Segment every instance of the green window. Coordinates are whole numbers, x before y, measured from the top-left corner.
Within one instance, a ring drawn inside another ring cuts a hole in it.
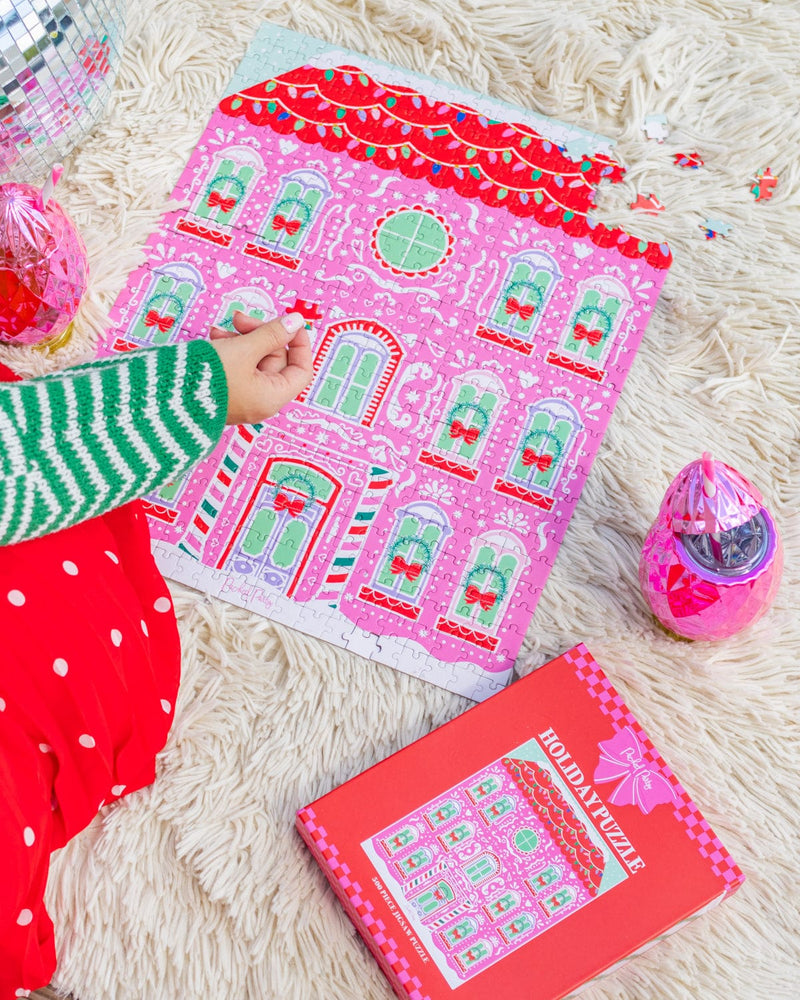
[[[439,839],[445,849],[449,850],[453,847],[471,838],[474,834],[474,827],[469,823],[461,823],[453,828],[439,835]]]
[[[406,858],[396,863],[398,869],[404,877],[408,877],[418,871],[430,865],[432,861],[432,852],[425,848],[419,848]]]
[[[503,796],[484,808],[481,812],[488,823],[494,823],[506,815],[512,812],[516,809],[516,803],[513,798],[507,796]]]
[[[494,921],[499,919],[514,910],[519,906],[521,901],[519,895],[512,891],[508,891],[495,899],[487,905],[486,909],[490,919]]]
[[[536,270],[534,265],[520,260],[514,266],[511,275],[498,299],[491,324],[521,339],[529,339],[533,329],[537,323],[544,305],[547,292],[553,280],[553,275],[545,270]]]
[[[466,969],[489,957],[492,951],[491,943],[481,938],[479,941],[470,945],[470,947],[458,953],[458,959]]]
[[[494,854],[485,853],[478,856],[464,866],[464,871],[467,877],[472,883],[476,885],[497,874],[500,869],[499,861]]]
[[[484,545],[479,549],[476,561],[463,580],[461,593],[455,609],[456,615],[483,629],[491,629],[497,620],[509,591],[513,577],[518,565],[518,559],[515,555],[496,551],[492,546]]]
[[[455,894],[446,881],[440,880],[431,888],[421,893],[412,902],[416,909],[424,916],[434,913],[450,903],[455,899]]]
[[[296,256],[301,246],[308,236],[324,202],[330,197],[330,189],[324,177],[316,171],[302,169],[284,177],[281,189],[265,217],[260,234],[260,240],[263,244],[275,247],[282,252]]]
[[[580,305],[573,318],[564,345],[565,349],[581,355],[584,359],[597,363],[605,353],[621,306],[621,300],[613,296],[604,296],[599,290],[589,289],[584,292]]]
[[[533,891],[538,892],[546,888],[560,879],[561,875],[561,871],[557,866],[549,865],[530,879],[530,884]]]
[[[535,831],[529,828],[521,828],[515,832],[513,840],[515,848],[521,852],[526,853],[531,853],[537,849],[539,842],[539,838]]]
[[[499,928],[507,940],[511,941],[520,937],[531,931],[535,926],[535,921],[531,914],[527,913],[523,913],[516,916]]]
[[[265,308],[260,308],[242,300],[233,300],[227,304],[226,308],[222,316],[216,320],[216,325],[227,330],[233,330],[233,314],[238,311],[265,322],[273,316],[267,316],[267,312]]]
[[[529,488],[536,491],[549,491],[555,479],[567,445],[573,433],[572,423],[564,419],[553,421],[551,415],[540,410],[534,417],[532,422],[517,448],[510,474],[512,478],[523,483]]]
[[[360,421],[371,401],[376,388],[389,360],[389,351],[381,341],[366,334],[352,333],[335,338],[324,366],[319,375],[310,401],[316,406],[336,413],[351,420]]]
[[[448,800],[439,804],[426,814],[426,819],[433,828],[440,826],[450,821],[460,813],[461,809],[459,803],[454,800]]]
[[[214,175],[204,190],[195,211],[195,215],[211,224],[220,225],[231,225],[237,210],[246,197],[248,187],[255,174],[255,169],[252,165],[238,164],[231,158],[226,158],[220,162]]]
[[[480,801],[486,797],[492,794],[500,788],[500,781],[494,776],[490,775],[483,779],[479,784],[472,786],[469,790],[470,797],[476,802]]]
[[[401,209],[379,223],[374,238],[374,246],[378,257],[392,268],[400,271],[422,274],[443,263],[447,256],[450,243],[450,237],[444,223],[433,215],[420,209]]]
[[[437,449],[455,456],[467,462],[472,461],[485,442],[493,411],[498,401],[497,395],[491,392],[481,390],[470,384],[465,384],[460,387],[455,400],[448,411],[436,443]]]
[[[196,283],[182,278],[166,270],[158,274],[146,297],[145,302],[129,332],[130,337],[147,344],[158,345],[171,340],[180,329],[184,319],[190,308],[201,284],[199,275]]]
[[[448,947],[452,948],[476,934],[478,930],[478,923],[472,918],[466,917],[450,928],[442,932],[442,937]]]
[[[551,915],[559,912],[566,906],[573,901],[575,897],[570,889],[563,888],[558,890],[543,900],[542,904]]]
[[[406,601],[416,601],[427,582],[442,543],[447,524],[443,514],[430,504],[411,504],[405,511],[400,510],[386,553],[379,567],[373,586],[386,595]]]
[[[385,845],[386,849],[389,854],[396,854],[415,842],[418,838],[418,832],[413,826],[406,826],[385,841]]]

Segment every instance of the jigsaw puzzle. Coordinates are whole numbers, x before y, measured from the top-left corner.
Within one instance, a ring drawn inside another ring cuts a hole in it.
[[[184,207],[167,212],[146,247],[147,263],[132,274],[113,311],[106,353],[206,335],[211,324],[230,328],[235,309],[266,318],[300,310],[312,337],[315,377],[302,396],[265,424],[229,428],[213,454],[185,478],[147,499],[155,553],[165,575],[478,700],[505,685],[671,260],[669,249],[600,225],[589,216],[600,180],[620,181],[624,169],[612,158],[609,140],[275,26],[260,30],[185,169],[173,196]]]

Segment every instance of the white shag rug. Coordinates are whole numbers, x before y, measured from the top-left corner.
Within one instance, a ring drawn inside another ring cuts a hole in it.
[[[671,244],[675,263],[531,626],[518,669],[524,674],[580,640],[586,641],[749,878],[726,904],[584,992],[587,1000],[778,1000],[800,996],[797,851],[800,682],[798,423],[800,256],[800,11],[796,3],[726,0],[292,0],[132,0],[124,64],[108,116],[71,160],[59,196],[85,234],[91,255],[92,287],[74,342],[51,359],[30,354],[29,370],[74,362],[92,347],[112,302],[254,31],[264,18],[567,120],[612,137],[629,172],[626,183],[604,193],[599,218]],[[190,1000],[218,996],[255,1000],[387,1000],[390,991],[292,828],[295,809],[466,709],[466,700],[182,587],[174,588],[184,644],[184,677],[175,724],[154,786],[108,809],[54,860],[48,896],[61,951],[56,985],[80,1000]],[[639,549],[670,478],[705,449],[738,468],[762,489],[783,533],[788,566],[771,613],[747,633],[719,644],[679,642],[655,626],[636,584]],[[756,203],[748,189],[754,174],[768,166],[780,178],[772,200]],[[639,126],[650,112],[667,114],[672,134],[663,145],[647,139]],[[655,193],[667,207],[657,218],[635,215],[627,207],[638,193]],[[732,224],[729,237],[706,241],[699,226],[708,216]],[[683,171],[672,165],[672,153],[696,151],[706,160],[703,170]]]

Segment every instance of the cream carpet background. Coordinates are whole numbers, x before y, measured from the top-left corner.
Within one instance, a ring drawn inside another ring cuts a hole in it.
[[[212,109],[258,24],[265,18],[586,126],[614,138],[629,171],[627,184],[605,194],[599,217],[649,238],[668,238],[676,261],[528,635],[519,671],[526,673],[579,640],[587,641],[749,878],[732,900],[585,992],[586,1000],[775,1000],[799,996],[797,801],[799,677],[798,409],[800,265],[800,116],[800,15],[797,4],[666,0],[448,0],[293,0],[132,0],[124,65],[109,115],[71,161],[59,199],[74,213],[90,247],[93,280],[77,339],[48,363],[67,364],[86,354]],[[463,699],[186,589],[174,587],[186,656],[176,723],[154,787],[105,812],[55,859],[48,895],[61,949],[57,985],[83,1000],[186,1000],[221,996],[253,1000],[383,1000],[391,994],[292,828],[295,809],[469,707]],[[768,617],[740,637],[716,645],[675,641],[653,624],[635,579],[640,545],[670,478],[707,447],[761,486],[783,532],[788,560],[783,586]],[[757,204],[747,190],[753,174],[769,165],[780,178],[773,200]],[[666,112],[673,134],[663,146],[645,139],[639,124],[647,112]],[[626,208],[637,192],[653,191],[668,208],[658,219],[634,215]],[[706,216],[725,219],[734,227],[729,238],[706,241],[698,227]],[[696,149],[706,158],[705,170],[682,171],[672,165],[672,153]],[[31,355],[27,368],[39,371],[47,362]]]

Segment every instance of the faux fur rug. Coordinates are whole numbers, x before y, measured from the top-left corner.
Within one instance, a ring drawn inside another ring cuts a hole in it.
[[[30,355],[29,370],[71,363],[91,350],[105,317],[251,35],[264,18],[607,134],[628,168],[627,182],[605,193],[598,216],[642,236],[669,240],[675,263],[527,637],[518,671],[525,674],[581,639],[590,646],[749,879],[731,900],[586,991],[586,1000],[779,1000],[800,995],[797,869],[800,673],[798,432],[800,199],[800,11],[795,3],[734,0],[347,0],[133,0],[122,75],[107,117],[70,161],[59,197],[78,221],[91,251],[92,289],[74,342],[51,359]],[[54,860],[48,895],[61,949],[57,985],[81,1000],[185,1000],[218,996],[257,1000],[385,1000],[388,988],[292,828],[295,809],[468,708],[463,699],[185,588],[174,587],[184,644],[184,679],[174,727],[154,786],[106,811]],[[784,536],[787,564],[782,587],[768,617],[735,639],[715,644],[677,641],[653,623],[638,589],[637,564],[641,544],[670,479],[707,448],[760,486]],[[756,202],[748,187],[767,165],[780,178],[772,200]],[[666,113],[672,133],[663,144],[646,138],[640,123],[650,113]],[[627,205],[652,191],[667,207],[657,218],[633,214]],[[730,223],[729,236],[707,241],[700,227],[707,217]],[[701,170],[674,167],[673,153],[696,151],[706,160]]]

